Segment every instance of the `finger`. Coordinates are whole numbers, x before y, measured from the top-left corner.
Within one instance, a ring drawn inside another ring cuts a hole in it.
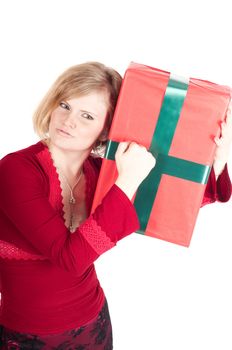
[[[226,112],[226,120],[227,118],[227,117],[231,115],[232,107],[232,99],[231,99]]]
[[[226,122],[225,121],[221,123],[221,130],[225,129],[226,125]]]
[[[229,108],[232,109],[232,98],[231,98],[229,103],[228,110]]]
[[[148,152],[148,153],[150,156],[151,157],[155,159],[157,158],[149,151]]]
[[[135,146],[139,146],[138,145],[136,142],[132,141],[130,142],[129,143],[128,148],[131,148]]]
[[[151,152],[148,152],[149,155],[152,163],[153,163],[153,167],[154,167],[156,163],[156,159]]]
[[[215,136],[214,140],[217,146],[220,146],[222,142],[222,138],[216,137]]]
[[[146,147],[144,145],[137,143],[133,141],[132,141],[129,146],[130,147],[134,147],[134,146],[139,148],[142,149],[146,149]]]
[[[221,125],[221,137],[224,137],[227,131],[228,127],[227,120],[226,122],[222,122]]]
[[[123,141],[125,142],[120,142],[117,149],[116,154],[122,154],[128,149],[130,142],[128,141]]]
[[[232,122],[232,114],[230,110],[228,110],[227,113],[225,122],[228,124],[231,124]]]

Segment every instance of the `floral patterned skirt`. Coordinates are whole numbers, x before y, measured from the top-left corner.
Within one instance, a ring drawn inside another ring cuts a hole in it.
[[[104,305],[96,318],[87,325],[58,334],[48,335],[36,335],[17,332],[0,325],[0,349],[5,350],[78,350],[113,350],[112,339],[112,330],[107,301],[105,301]]]

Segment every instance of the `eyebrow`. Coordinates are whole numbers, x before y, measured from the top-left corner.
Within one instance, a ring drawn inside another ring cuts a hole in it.
[[[92,114],[96,116],[97,117],[99,116],[95,113],[85,110],[79,110],[82,112]],[[60,102],[64,102],[69,106],[70,110],[72,108],[70,104],[69,104],[67,100],[63,100]]]

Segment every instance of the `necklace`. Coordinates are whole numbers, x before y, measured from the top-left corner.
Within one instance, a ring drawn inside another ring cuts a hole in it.
[[[69,228],[70,232],[74,232],[75,230],[73,225],[74,217],[74,208],[76,201],[74,196],[73,193],[74,188],[76,187],[80,180],[83,173],[82,169],[78,177],[76,182],[72,188],[70,185],[66,177],[58,167],[57,169],[59,170],[60,174],[64,179],[67,186],[69,188],[70,194],[69,202],[70,206],[70,219]]]

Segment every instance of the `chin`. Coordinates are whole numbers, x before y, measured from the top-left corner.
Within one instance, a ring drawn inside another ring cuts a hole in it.
[[[69,141],[71,140],[61,140],[58,138],[51,138],[51,142],[54,146],[58,148],[66,151],[83,152],[89,152],[93,149],[90,147],[83,147],[83,144],[79,146],[77,143],[71,142]]]

